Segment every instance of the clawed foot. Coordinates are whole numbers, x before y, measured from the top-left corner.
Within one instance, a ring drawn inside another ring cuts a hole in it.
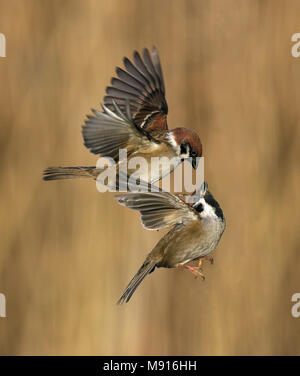
[[[200,271],[202,269],[199,267],[194,267],[189,265],[179,264],[178,263],[177,267],[189,270],[193,275],[194,273],[195,278],[196,278],[200,277],[204,282],[205,278],[204,274]]]
[[[206,260],[210,262],[210,264],[213,264],[214,262],[213,256],[209,255],[205,256],[198,259],[198,266],[192,266],[184,264],[178,264],[177,267],[180,268],[189,270],[190,272],[194,274],[195,278],[200,277],[204,282],[205,278],[205,277],[203,273],[202,272],[202,264],[204,260]]]
[[[210,255],[199,258],[198,265],[198,266],[200,269],[204,260],[205,260],[209,261],[211,265],[214,264],[214,260],[213,256],[208,256]]]

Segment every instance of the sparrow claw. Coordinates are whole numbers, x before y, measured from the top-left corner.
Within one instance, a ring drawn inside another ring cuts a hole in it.
[[[198,262],[198,266],[199,268],[202,264],[204,260],[205,260],[209,261],[212,266],[214,264],[214,260],[213,256],[203,256],[205,257],[201,257],[197,260],[199,260]]]
[[[195,272],[195,276],[194,279],[198,279],[196,278],[200,277],[202,281],[205,281],[205,275],[199,272],[198,271],[197,276]]]
[[[200,268],[194,268],[196,269],[194,275],[195,273],[195,275],[196,280],[199,276],[203,282],[205,279],[205,275],[201,272],[202,270],[202,268],[198,267]]]
[[[199,277],[200,277],[203,282],[205,279],[205,278],[204,274],[199,270],[203,270],[199,267],[194,267],[189,265],[179,264],[176,266],[179,267],[187,269],[192,273],[194,274],[195,278],[195,279]]]

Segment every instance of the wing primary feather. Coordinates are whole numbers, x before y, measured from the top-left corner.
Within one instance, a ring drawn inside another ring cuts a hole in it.
[[[161,191],[159,192],[137,193],[129,193],[115,196],[115,198],[121,205],[126,206],[131,209],[139,211],[141,216],[141,220],[144,227],[150,229],[167,227],[187,221],[195,220],[198,217],[193,208],[189,206],[179,198],[168,192]]]
[[[134,61],[136,66],[141,73],[148,79],[149,83],[153,85],[152,89],[154,89],[156,88],[156,84],[155,80],[152,75],[147,68],[140,55],[136,50],[134,53]]]
[[[113,77],[111,80],[111,85],[116,88],[120,90],[129,92],[134,95],[138,95],[138,96],[142,94],[141,90],[118,78]]]
[[[128,58],[124,58],[124,65],[127,71],[137,78],[139,78],[140,81],[144,83],[144,85],[150,89],[150,93],[152,90],[149,80],[134,66]]]
[[[150,56],[149,50],[145,48],[143,51],[143,56],[145,64],[149,72],[151,72],[151,73],[155,80],[155,86],[158,91],[160,87],[160,80],[158,75],[156,71],[155,70],[152,60]]]
[[[152,54],[152,59],[155,69],[158,74],[159,78],[160,76],[161,87],[162,93],[165,94],[165,88],[163,76],[160,60],[157,48],[154,46],[153,45]]]
[[[109,95],[116,96],[120,98],[129,98],[135,100],[139,100],[139,96],[137,96],[137,95],[124,90],[119,89],[111,86],[107,86],[109,87],[106,87],[106,93]]]
[[[131,116],[136,126],[151,132],[154,130],[164,130],[168,129],[166,117],[168,112],[168,108],[164,93],[165,89],[164,84],[161,66],[157,50],[154,46],[151,54],[147,48],[143,49],[142,54],[134,50],[132,61],[126,57],[123,59],[124,69],[117,67],[116,69],[117,77],[111,79],[111,86],[106,87],[106,94],[103,101],[109,110],[115,113],[115,107],[112,102],[114,100],[123,114],[127,117],[126,101],[129,100]]]
[[[132,86],[135,86],[138,90],[143,91],[147,91],[148,94],[152,93],[148,89],[143,82],[139,81],[138,78],[118,67],[116,70],[116,72],[119,78],[125,82],[129,82]]]

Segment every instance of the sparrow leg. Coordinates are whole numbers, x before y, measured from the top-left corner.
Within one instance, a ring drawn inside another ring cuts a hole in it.
[[[199,260],[198,263],[198,268],[202,269],[201,268],[202,264],[204,260],[207,260],[211,263],[209,264],[213,264],[214,262],[213,256],[206,255],[208,256],[201,257],[197,260]]]
[[[204,282],[205,278],[204,274],[200,272],[199,267],[195,267],[188,265],[182,264],[178,264],[177,267],[180,268],[186,269],[190,271],[191,273],[195,275],[196,279],[198,277],[200,277]]]

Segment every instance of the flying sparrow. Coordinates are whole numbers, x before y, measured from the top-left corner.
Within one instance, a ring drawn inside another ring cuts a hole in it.
[[[157,50],[154,47],[151,56],[148,49],[143,49],[143,59],[138,52],[134,52],[132,63],[128,58],[124,58],[125,69],[117,68],[116,72],[118,77],[111,80],[111,86],[107,87],[102,107],[104,112],[92,110],[93,115],[88,115],[82,130],[84,145],[93,153],[103,157],[111,157],[117,164],[117,174],[120,170],[120,167],[124,162],[127,166],[133,157],[143,157],[147,162],[147,168],[141,167],[139,174],[140,179],[152,183],[159,180],[164,176],[174,170],[184,159],[189,159],[195,169],[197,166],[197,157],[202,157],[202,146],[199,136],[194,131],[184,128],[168,129],[166,117],[168,112],[168,108],[165,96],[165,88],[161,66]],[[83,166],[79,167],[49,167],[44,172],[44,180],[69,179],[78,177],[97,178],[101,170],[95,166],[88,167]],[[154,175],[150,168],[151,157],[163,157],[174,158],[172,166],[162,165]],[[126,158],[119,158],[119,149],[125,149]]]
[[[207,189],[207,183],[204,182],[194,196],[194,204],[190,205],[186,203],[178,197],[170,193],[162,191],[158,192],[119,194],[115,196],[120,204],[140,212],[141,216],[141,221],[144,228],[152,230],[172,226],[170,230],[157,244],[149,254],[141,267],[128,285],[118,302],[118,304],[129,301],[135,290],[146,276],[157,268],[163,267],[168,268],[186,268],[194,274],[204,279],[204,275],[200,272],[200,268],[203,258],[207,258],[210,253],[216,248],[225,228],[225,220],[222,209],[212,195]],[[189,261],[199,260],[198,267],[186,265]]]

